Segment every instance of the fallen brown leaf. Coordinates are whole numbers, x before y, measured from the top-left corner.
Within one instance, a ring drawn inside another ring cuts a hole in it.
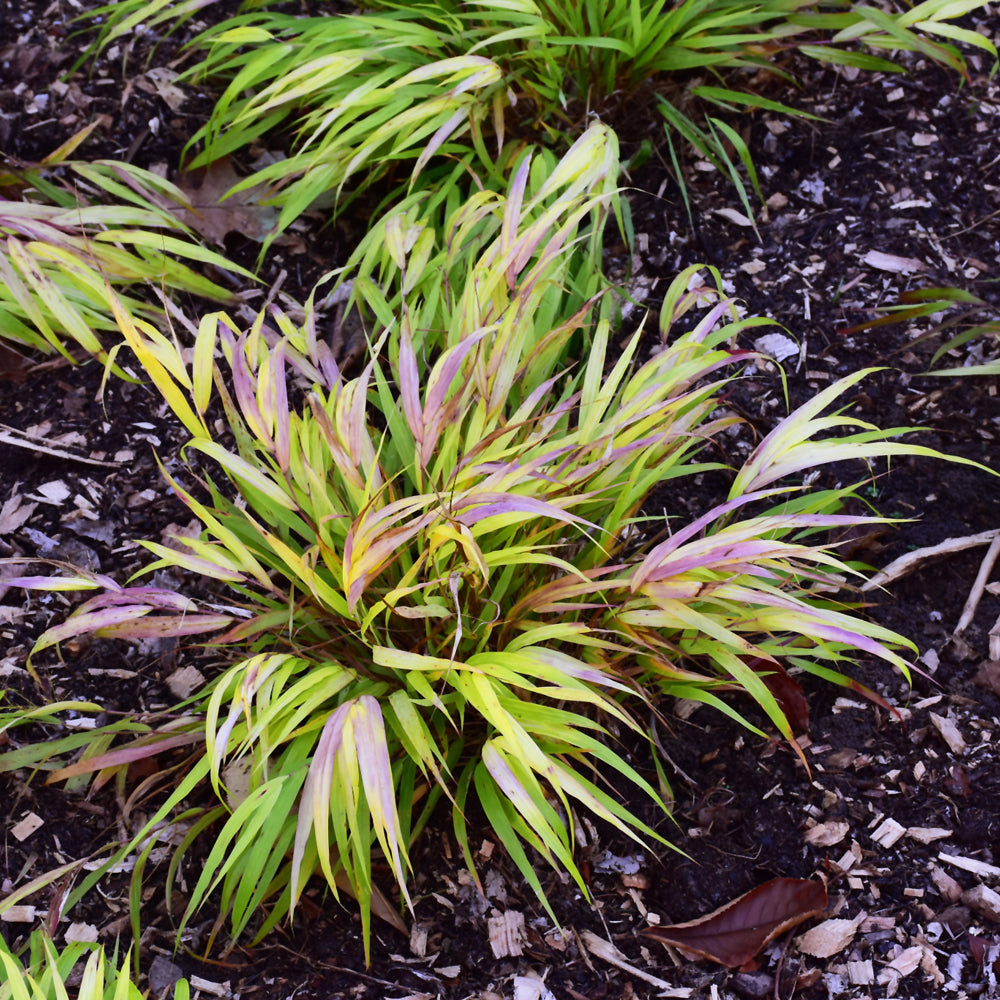
[[[240,191],[228,197],[230,190],[243,179],[235,173],[229,158],[222,158],[209,167],[182,175],[178,180],[178,186],[190,202],[192,210],[170,207],[183,222],[205,239],[223,247],[226,235],[231,232],[238,232],[255,242],[262,242],[274,227],[278,215],[276,207],[258,204],[266,195],[266,185],[257,185]]]
[[[705,916],[686,923],[646,928],[642,933],[663,943],[677,948],[686,956],[702,957],[729,967],[740,967],[755,957],[766,944],[785,931],[823,912],[827,906],[826,888],[822,883],[809,879],[776,878],[765,883]]]

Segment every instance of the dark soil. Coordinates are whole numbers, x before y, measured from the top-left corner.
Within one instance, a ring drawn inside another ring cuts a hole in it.
[[[147,871],[141,966],[159,993],[175,965],[208,981],[220,996],[448,998],[788,997],[995,995],[996,975],[976,941],[1000,942],[1000,906],[989,902],[1000,864],[1000,766],[995,751],[1000,714],[997,633],[1000,585],[988,587],[967,630],[954,634],[986,549],[981,546],[939,558],[866,598],[876,619],[912,639],[918,648],[912,686],[880,665],[861,663],[852,675],[879,694],[882,703],[805,679],[810,729],[799,741],[810,770],[784,745],[754,734],[703,708],[664,703],[654,731],[675,798],[672,819],[632,804],[678,850],[642,849],[583,821],[580,854],[592,901],[568,881],[540,872],[561,928],[554,926],[483,823],[474,835],[485,898],[470,879],[444,817],[417,845],[411,937],[378,925],[366,968],[357,914],[314,889],[296,922],[255,945],[203,954],[214,917],[189,929],[175,954],[176,914],[162,897],[163,862]],[[906,324],[844,334],[913,287],[960,286],[997,305],[1000,240],[1000,92],[984,58],[973,54],[970,82],[911,57],[909,75],[846,75],[802,63],[800,90],[769,81],[767,95],[826,119],[809,123],[768,113],[733,120],[748,136],[766,201],[756,233],[737,218],[741,201],[717,173],[687,164],[694,211],[689,221],[665,165],[656,157],[634,172],[630,197],[639,253],[628,263],[634,325],[684,265],[712,263],[750,314],[773,316],[799,349],[785,361],[789,402],[796,406],[847,372],[881,366],[849,399],[854,413],[881,426],[920,426],[919,443],[1000,469],[1000,408],[996,377],[932,378],[924,374],[941,337],[924,341]],[[102,394],[100,366],[46,363],[13,374],[0,391],[0,556],[39,556],[87,566],[123,581],[147,560],[137,540],[155,538],[187,513],[163,486],[152,452],[174,469],[185,436],[152,391],[112,380]],[[37,161],[97,115],[105,118],[84,154],[173,164],[210,103],[198,94],[174,112],[138,83],[152,40],[137,37],[129,63],[110,53],[93,74],[57,81],[81,50],[68,21],[78,8],[60,0],[11,0],[0,15],[0,151],[22,161]],[[207,655],[172,643],[142,650],[96,641],[37,657],[37,684],[24,668],[33,638],[73,607],[63,596],[29,597],[0,587],[0,670],[11,707],[73,697],[99,702],[108,720],[176,703],[164,682],[177,666]],[[855,935],[825,958],[807,954],[785,935],[767,948],[754,968],[732,971],[671,955],[639,933],[646,925],[694,919],[775,876],[812,877],[829,878],[832,917],[856,920]],[[5,801],[2,895],[72,859],[100,856],[154,807],[155,799],[125,802],[133,787],[86,795],[19,770],[0,775]],[[849,540],[849,557],[879,568],[915,548],[1000,528],[1000,493],[992,476],[970,467],[913,457],[876,470],[869,499],[885,515],[905,519],[891,532]],[[787,411],[781,383],[771,365],[741,380],[727,404],[746,418],[748,431],[731,442],[733,463]],[[284,269],[286,293],[303,300],[314,278],[342,261],[349,225],[310,239],[308,251],[266,264],[265,285]],[[106,943],[128,933],[128,875],[121,875],[62,916],[60,935],[71,923],[95,926]],[[495,958],[488,922],[516,912],[526,921],[523,955]],[[650,510],[710,504],[720,499],[707,478],[698,496],[653,496]],[[952,353],[951,366],[993,358],[998,346],[986,336]],[[616,944],[628,966],[611,965],[583,947],[585,930]],[[8,733],[9,747],[66,730],[40,727]],[[650,746],[634,746],[632,763],[655,781]],[[860,480],[866,470],[823,470],[822,484]],[[1000,22],[991,10],[969,23],[995,38]],[[43,824],[22,841],[12,831],[30,813]],[[30,920],[2,925],[7,940],[19,941],[32,925]],[[159,66],[178,54],[170,38],[150,54]],[[56,892],[33,897],[38,917],[59,904]],[[256,246],[228,248],[252,261]]]

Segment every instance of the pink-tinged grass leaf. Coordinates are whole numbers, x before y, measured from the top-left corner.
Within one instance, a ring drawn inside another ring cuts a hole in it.
[[[507,259],[516,240],[524,203],[524,195],[529,176],[532,156],[530,150],[524,157],[509,185],[504,205],[503,218],[499,236],[499,254],[502,259]],[[517,269],[512,259],[505,272],[508,287],[512,292],[516,287]]]
[[[89,590],[112,586],[116,588],[120,586],[107,578],[107,582],[96,577],[77,575],[79,576],[27,576],[7,577],[3,578],[3,585],[10,587],[17,587],[29,590],[37,590],[53,592]]]
[[[417,444],[422,444],[424,425],[424,414],[420,399],[420,377],[414,350],[408,314],[404,314],[401,323],[398,366],[399,392],[407,424]]]
[[[32,650],[32,657],[44,650],[69,639],[97,632],[102,629],[113,626],[121,626],[149,614],[153,609],[145,604],[110,608],[74,615],[43,633],[36,642]]]
[[[860,460],[897,455],[923,455],[929,457],[940,457],[939,453],[921,446],[888,442],[887,438],[909,432],[909,428],[893,428],[881,430],[868,423],[853,418],[836,415],[824,418],[819,415],[849,388],[877,369],[866,369],[846,376],[817,394],[778,424],[755,448],[735,478],[729,493],[731,499],[759,491],[776,481],[832,462]],[[861,428],[857,433],[813,441],[815,433],[839,428]],[[963,464],[978,464],[962,458],[954,458]]]
[[[496,787],[514,808],[530,834],[531,843],[553,867],[576,870],[568,844],[568,834],[557,813],[547,801],[535,776],[518,758],[519,748],[512,751],[498,739],[487,741],[482,750],[482,761]]]
[[[737,968],[749,962],[774,938],[805,921],[825,912],[827,905],[826,887],[820,882],[808,879],[775,878],[703,917],[687,923],[646,928],[641,932],[646,936],[677,948],[689,958],[701,957],[731,968]]]
[[[273,450],[273,440],[269,423],[260,409],[257,396],[258,382],[263,373],[263,369],[258,369],[256,378],[252,373],[246,356],[247,348],[247,335],[243,334],[238,342],[232,357],[231,366],[233,381],[233,391],[242,416],[254,436],[269,450]]]
[[[207,577],[233,583],[244,583],[247,578],[234,559],[218,544],[213,544],[194,539],[174,538],[176,546],[183,544],[188,551],[148,541],[141,541],[142,546],[153,554],[163,557],[157,562],[146,567],[146,572],[154,572],[161,567],[176,566]],[[202,551],[202,556],[193,554]]]
[[[351,714],[352,732],[362,788],[368,804],[371,821],[377,838],[392,869],[407,905],[412,906],[406,886],[406,870],[409,866],[405,844],[401,843],[401,831],[396,807],[394,783],[382,713],[377,699],[365,694],[354,703]]]
[[[229,615],[211,614],[191,614],[182,616],[164,616],[154,615],[127,622],[102,627],[94,631],[95,635],[102,638],[117,638],[135,640],[202,635],[220,630],[232,625],[233,617]]]
[[[273,589],[272,582],[265,569],[236,534],[225,525],[214,510],[201,503],[175,479],[169,474],[157,456],[157,464],[161,473],[179,498],[199,519],[205,526],[207,532],[219,541],[242,569],[267,591]]]
[[[48,783],[65,780],[75,776],[113,768],[117,768],[156,756],[167,751],[204,742],[204,733],[200,732],[171,735],[162,735],[154,734],[143,738],[130,745],[114,749],[89,758],[85,758],[52,772],[47,779]]]
[[[458,415],[457,402],[453,398],[447,406],[446,401],[461,367],[477,344],[491,333],[491,329],[485,328],[466,338],[459,344],[447,350],[436,363],[427,381],[423,414],[423,430],[420,456],[421,464],[427,468],[436,450],[441,433],[446,423],[455,420]]]
[[[472,777],[477,796],[488,821],[507,853],[553,920],[558,922],[540,882],[533,862],[525,852],[522,841],[528,841],[552,865],[544,846],[533,833],[503,788],[485,763],[481,762],[468,772]],[[464,814],[461,806],[465,798],[465,785],[459,784],[459,807],[454,814],[454,824],[457,841],[462,845],[470,873],[478,880],[474,860],[469,849]],[[589,894],[585,884],[577,877],[586,898]],[[514,780],[512,775],[505,780],[511,785]]]

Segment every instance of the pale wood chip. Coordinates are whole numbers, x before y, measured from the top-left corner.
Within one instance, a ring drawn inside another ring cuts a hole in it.
[[[167,687],[174,696],[182,700],[187,699],[191,694],[205,684],[205,678],[194,666],[186,666],[177,669],[167,677],[165,682]]]
[[[81,922],[73,922],[66,929],[64,936],[67,943],[77,942],[96,943],[99,937],[99,932],[97,927],[92,924]]]
[[[841,952],[853,941],[860,923],[859,919],[832,918],[817,925],[795,940],[796,946],[801,953],[817,958],[828,958]]]
[[[862,261],[869,266],[886,272],[904,274],[911,274],[927,270],[927,265],[919,259],[903,257],[876,250],[871,250],[863,256]]]
[[[953,835],[953,831],[945,828],[923,827],[910,827],[906,829],[906,836],[922,844],[928,844],[936,840],[949,838]]]
[[[425,958],[428,953],[429,927],[426,923],[415,922],[412,927],[410,932],[409,945],[411,954],[418,958]]]
[[[939,860],[982,877],[995,877],[1000,876],[1000,867],[970,858],[941,852],[938,856]]]
[[[24,497],[18,493],[6,500],[0,510],[0,536],[12,533],[21,527],[31,516],[37,507],[39,503],[24,503]]]
[[[543,980],[536,975],[530,976],[513,976],[513,1000],[554,1000],[553,994],[546,987]]]
[[[0,920],[11,923],[33,923],[36,916],[37,909],[34,905],[26,904],[16,904],[8,907],[0,914]]]
[[[871,960],[866,959],[858,961],[849,961],[846,963],[848,979],[851,985],[863,986],[873,984],[875,980],[873,965]]]
[[[932,948],[922,940],[923,956],[921,962],[921,970],[939,988],[944,985],[945,979],[937,964],[936,957]]]
[[[967,749],[967,745],[954,721],[931,712],[929,716],[932,723],[955,755],[964,755]]]
[[[44,821],[36,814],[31,812],[11,828],[12,835],[21,843],[44,825]]]
[[[827,847],[839,844],[850,831],[850,823],[840,820],[831,820],[816,825],[807,831],[805,835],[806,842],[817,847]]]
[[[942,897],[947,903],[954,903],[960,898],[962,891],[961,885],[939,866],[935,866],[931,872],[931,881]]]
[[[889,967],[897,972],[904,977],[909,975],[919,967],[923,958],[924,948],[918,944],[905,949],[889,963]]]
[[[749,228],[753,226],[752,220],[734,209],[726,207],[724,208],[715,209],[714,213],[723,217],[738,226]]]
[[[233,996],[231,984],[229,981],[219,983],[203,979],[193,974],[189,979],[190,986],[195,990],[215,996],[220,997],[229,997]]]
[[[507,957],[522,955],[525,938],[525,920],[522,912],[509,910],[488,918],[489,941],[495,957],[499,959]]]
[[[56,480],[38,485],[37,490],[38,496],[33,496],[32,499],[36,499],[56,505],[62,504],[70,495],[71,491],[70,487],[62,480]]]
[[[887,818],[881,823],[871,835],[872,840],[885,848],[893,846],[906,832],[906,828],[892,818]]]
[[[860,846],[857,841],[853,841],[850,847],[835,864],[841,872],[847,872],[862,858],[862,852]]]
[[[962,893],[961,898],[963,903],[978,914],[1000,924],[1000,894],[984,885],[980,884]]]

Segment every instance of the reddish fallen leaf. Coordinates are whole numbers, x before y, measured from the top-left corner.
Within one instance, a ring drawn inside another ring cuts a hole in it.
[[[943,787],[950,795],[963,798],[968,797],[972,794],[972,788],[970,779],[967,772],[960,766],[956,765],[951,768],[950,773],[943,781]]]
[[[705,916],[686,923],[648,928],[641,933],[678,949],[687,957],[701,957],[734,968],[742,966],[754,958],[766,944],[787,930],[825,911],[827,906],[826,886],[817,881],[808,879],[776,878],[765,883]]]
[[[1000,945],[998,941],[969,933],[970,952],[974,962],[981,966],[989,966],[995,975],[1000,974]]]
[[[759,657],[744,658],[747,666],[762,677],[764,683],[784,714],[794,733],[801,734],[808,733],[809,727],[808,703],[801,685],[789,675],[780,662]]]
[[[24,382],[31,367],[31,362],[23,355],[8,345],[0,344],[0,380],[18,383]]]

